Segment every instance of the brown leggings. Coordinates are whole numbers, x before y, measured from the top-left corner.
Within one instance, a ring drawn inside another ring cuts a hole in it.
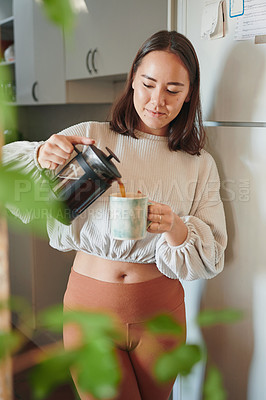
[[[185,319],[184,290],[179,280],[173,280],[163,276],[147,281],[132,284],[112,283],[101,281],[79,274],[72,269],[64,299],[64,308],[72,310],[79,309],[90,311],[110,311],[117,316],[122,323],[124,335],[123,340],[116,345],[116,352],[121,365],[122,377],[119,387],[119,393],[113,400],[167,400],[171,392],[174,381],[162,384],[157,381],[153,374],[153,367],[155,362],[161,354],[170,350],[179,344],[185,341]],[[176,319],[184,327],[182,336],[175,337],[151,335],[145,328],[144,321],[160,313],[166,313]],[[64,330],[64,342],[65,348],[70,348],[77,343],[78,337],[77,329],[72,325],[65,325]],[[84,394],[78,389],[81,400],[88,400],[95,399],[89,394]]]

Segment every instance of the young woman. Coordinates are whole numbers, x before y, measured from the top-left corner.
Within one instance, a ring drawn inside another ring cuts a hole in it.
[[[224,252],[227,240],[223,207],[219,193],[220,183],[214,159],[204,150],[205,136],[202,124],[199,91],[200,79],[198,60],[194,48],[187,38],[177,32],[160,31],[152,36],[142,45],[133,62],[123,94],[114,106],[110,123],[85,122],[69,128],[41,143],[12,144],[4,147],[4,158],[6,162],[19,153],[20,162],[37,175],[42,168],[54,169],[68,160],[75,144],[90,144],[95,140],[97,147],[104,150],[106,146],[110,147],[120,159],[119,169],[127,191],[134,192],[140,191],[147,194],[152,203],[149,207],[148,219],[152,222],[144,239],[120,241],[110,238],[108,199],[111,189],[104,194],[67,227],[54,219],[47,222],[51,246],[62,251],[77,250],[64,299],[65,309],[108,310],[115,314],[123,324],[124,339],[116,348],[123,376],[116,399],[125,400],[167,400],[174,382],[159,384],[153,375],[153,364],[160,355],[185,340],[185,328],[182,337],[171,340],[156,336],[152,337],[146,332],[144,322],[152,316],[166,311],[185,327],[184,292],[179,279],[192,280],[200,278],[212,278],[222,271]],[[76,344],[77,334],[73,327],[65,326],[64,341],[67,348]],[[93,399],[89,394],[79,393],[82,400]]]

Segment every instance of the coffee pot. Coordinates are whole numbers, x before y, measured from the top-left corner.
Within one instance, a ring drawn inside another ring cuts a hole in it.
[[[91,204],[109,188],[115,180],[119,180],[121,176],[115,165],[111,160],[113,158],[120,163],[120,161],[114,153],[106,146],[109,156],[94,145],[89,145],[84,152],[79,151],[77,147],[73,146],[74,150],[77,154],[50,180],[50,185],[52,192],[56,198],[64,203],[65,209],[64,216],[54,216],[59,220],[68,225],[72,220],[78,216]]]

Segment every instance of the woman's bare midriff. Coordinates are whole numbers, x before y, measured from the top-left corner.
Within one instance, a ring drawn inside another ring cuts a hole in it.
[[[86,276],[103,281],[117,283],[135,283],[149,280],[161,276],[161,272],[157,269],[156,264],[146,264],[116,261],[102,258],[97,256],[78,251],[74,261],[73,268],[76,272]]]

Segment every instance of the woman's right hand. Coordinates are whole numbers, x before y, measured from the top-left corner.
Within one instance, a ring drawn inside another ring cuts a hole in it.
[[[63,135],[53,134],[44,144],[40,146],[39,151],[38,149],[37,159],[41,167],[44,168],[53,170],[57,168],[58,166],[63,164],[69,159],[74,148],[73,145],[78,144],[90,145],[96,142],[92,139],[81,136],[67,136]]]

